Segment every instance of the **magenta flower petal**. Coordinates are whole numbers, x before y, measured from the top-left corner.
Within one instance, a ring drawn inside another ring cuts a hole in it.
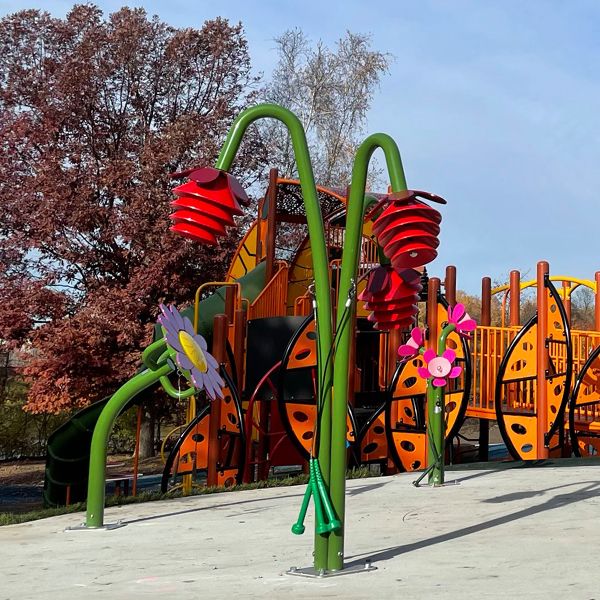
[[[432,384],[436,387],[442,387],[446,385],[446,379],[442,378],[434,378]]]
[[[409,358],[416,355],[419,349],[411,344],[401,345],[398,349],[398,355],[402,357]]]
[[[423,355],[423,358],[427,364],[429,362],[436,357],[436,353],[434,350],[430,348],[425,351]]]
[[[417,370],[419,375],[424,379],[429,379],[431,375],[430,374],[427,368],[420,366]]]
[[[446,359],[450,362],[454,361],[456,357],[456,353],[451,349],[447,349],[443,352],[442,357]]]
[[[414,341],[418,347],[423,345],[424,338],[423,333],[421,329],[417,327],[416,327],[412,329],[411,333],[411,337]]]
[[[469,332],[475,330],[477,326],[477,322],[473,319],[467,318],[469,319],[465,319],[458,324],[458,329],[461,331],[465,331]]]
[[[462,372],[462,367],[460,366],[454,366],[448,376],[450,378],[455,378],[459,376]]]
[[[465,314],[465,306],[461,303],[457,303],[453,308],[449,306],[448,313],[449,321],[454,323],[458,323],[462,319]]]

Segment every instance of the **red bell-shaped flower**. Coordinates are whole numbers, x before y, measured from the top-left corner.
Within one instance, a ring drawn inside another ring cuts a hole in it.
[[[422,198],[443,204],[447,203],[443,198],[426,192],[408,190],[404,192],[392,194],[375,208],[376,210],[387,203],[388,205],[376,219],[373,225],[373,231],[386,256],[391,260],[393,266],[398,270],[422,266],[434,260],[437,255],[437,248],[439,244],[438,236],[440,229],[441,216],[439,212],[417,198]]]
[[[187,176],[190,180],[173,189],[177,199],[171,203],[175,210],[170,217],[174,223],[170,229],[182,236],[203,243],[216,244],[218,236],[226,235],[226,227],[235,225],[234,215],[242,215],[243,211],[240,205],[247,205],[250,201],[239,183],[232,175],[222,170],[206,167],[177,174],[177,176]]]
[[[360,294],[359,299],[365,302],[365,309],[371,311],[367,319],[375,323],[375,328],[379,330],[387,330],[411,327],[414,323],[414,319],[418,312],[419,293],[422,289],[420,274],[412,269],[407,269],[400,271],[395,270],[393,266],[387,265],[376,269],[371,272],[365,290]]]

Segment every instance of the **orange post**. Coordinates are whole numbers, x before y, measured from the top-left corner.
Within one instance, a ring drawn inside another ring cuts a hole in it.
[[[516,270],[512,270],[510,273],[510,294],[509,317],[509,326],[520,326],[520,273]]]
[[[562,284],[563,295],[562,298],[567,318],[568,323],[571,324],[571,285],[569,281],[563,281]]]
[[[596,287],[595,292],[595,330],[600,332],[600,271],[595,272],[595,283]]]
[[[427,307],[427,339],[428,337],[427,347],[432,349],[437,353],[438,323],[438,318],[437,303],[440,287],[440,278],[430,278],[428,284]]]
[[[228,319],[228,323],[233,323],[233,319],[236,302],[236,292],[237,290],[232,287],[227,287],[225,290],[225,294],[224,311]]]
[[[265,198],[265,202],[267,202],[267,218],[266,223],[267,227],[266,238],[266,263],[265,282],[270,281],[274,273],[276,236],[276,222],[277,186],[278,172],[276,168],[269,171],[269,183]]]
[[[491,277],[483,277],[482,280],[482,290],[481,313],[481,326],[491,326]]]
[[[484,334],[481,339],[479,371],[480,381],[479,389],[480,393],[479,401],[481,406],[488,405],[489,401],[488,395],[490,386],[489,381],[489,365],[487,360],[488,350],[488,338]],[[481,313],[480,322],[481,326],[491,326],[491,277],[483,277],[482,282]],[[489,420],[480,418],[479,421],[479,446],[478,459],[486,462],[489,458]],[[474,365],[475,371],[478,365]]]
[[[548,352],[546,346],[547,337],[548,301],[545,285],[545,280],[549,272],[549,264],[545,261],[540,261],[537,266],[537,312],[538,316],[537,333],[537,366],[536,399],[537,433],[538,459],[548,458],[549,453],[545,443],[546,424],[548,420],[548,410],[546,376],[548,369]]]
[[[448,303],[453,307],[456,303],[456,266],[450,265],[446,267],[444,286],[445,296]]]
[[[233,350],[235,365],[235,371],[237,375],[237,382],[239,390],[244,390],[245,372],[245,344],[246,334],[247,312],[245,308],[235,310],[234,317],[234,346]]]
[[[218,486],[218,465],[220,450],[220,439],[219,435],[221,422],[221,400],[218,399],[211,402],[209,429],[208,458],[207,486]],[[228,320],[226,315],[221,314],[214,317],[213,334],[213,342],[212,353],[219,364],[225,363],[226,354],[226,346],[228,330]]]

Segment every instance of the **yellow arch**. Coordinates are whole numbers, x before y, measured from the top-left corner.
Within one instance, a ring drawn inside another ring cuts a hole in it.
[[[575,283],[575,286],[570,287],[569,295],[580,286],[586,287],[596,293],[597,289],[596,283],[595,281],[568,276],[563,276],[557,275],[555,276],[550,276],[550,280],[554,282],[560,282],[565,281],[569,283]],[[520,288],[521,290],[538,285],[537,284],[537,280],[520,281]],[[492,295],[493,295],[510,290],[510,284],[505,284],[491,290]]]

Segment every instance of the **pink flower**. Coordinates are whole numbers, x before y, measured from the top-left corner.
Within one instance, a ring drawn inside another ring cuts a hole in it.
[[[476,321],[469,316],[465,309],[465,307],[462,303],[458,303],[454,307],[450,306],[448,308],[448,323],[454,325],[457,332],[464,337],[470,337],[469,332],[474,331],[477,325]]]
[[[446,349],[439,357],[434,350],[429,349],[422,355],[427,367],[419,367],[418,372],[421,377],[425,379],[433,378],[433,386],[440,387],[447,385],[447,381],[446,377],[450,379],[458,377],[462,371],[462,367],[458,366],[451,366],[456,357],[456,353],[450,349]]]
[[[418,354],[423,345],[424,339],[423,331],[418,327],[412,329],[410,338],[406,344],[402,345],[398,349],[398,355],[405,360],[414,356]]]

